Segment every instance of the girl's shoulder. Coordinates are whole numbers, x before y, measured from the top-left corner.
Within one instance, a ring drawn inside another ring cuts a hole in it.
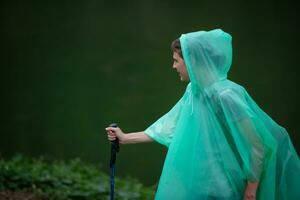
[[[238,96],[243,97],[245,93],[243,92],[245,91],[244,87],[239,84],[229,80],[225,80],[227,81],[222,81],[222,83],[218,84],[217,83],[211,92],[210,90],[210,96],[214,98],[212,99],[219,100],[225,98],[234,94],[234,96]]]

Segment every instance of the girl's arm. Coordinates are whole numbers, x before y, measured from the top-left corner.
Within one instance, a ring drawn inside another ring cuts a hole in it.
[[[112,141],[116,139],[116,136],[119,140],[119,143],[122,144],[131,144],[149,142],[153,142],[154,140],[142,131],[139,132],[125,133],[118,127],[117,128],[111,127],[107,127],[106,129],[108,137],[109,140]]]
[[[119,142],[122,144],[133,144],[138,143],[153,142],[154,140],[142,131],[140,132],[134,132],[125,134],[123,140]]]
[[[243,200],[255,200],[256,198],[256,190],[257,192],[259,182],[251,182],[249,180],[245,190]]]

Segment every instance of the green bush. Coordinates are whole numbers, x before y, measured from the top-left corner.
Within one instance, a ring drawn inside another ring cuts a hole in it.
[[[82,161],[78,158],[67,161],[47,161],[44,157],[34,158],[30,158],[20,154],[17,154],[9,160],[0,159],[0,191],[5,191],[9,190],[16,191],[31,191],[38,195],[42,195],[54,200],[66,200],[70,199],[81,200],[96,200],[109,199],[110,189],[110,177],[94,165]],[[115,177],[115,199],[146,199],[154,199],[154,193],[156,185],[149,187],[144,187],[137,179],[130,177],[122,178],[122,179]]]

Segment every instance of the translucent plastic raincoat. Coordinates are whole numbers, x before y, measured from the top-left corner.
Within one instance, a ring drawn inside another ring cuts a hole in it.
[[[209,31],[199,31],[180,35],[180,40],[183,56],[190,79],[182,98],[172,107],[172,109],[143,131],[160,144],[165,145],[168,149],[155,197],[156,200],[202,200],[206,199],[239,200],[243,198],[248,181],[253,182],[259,182],[256,198],[260,200],[293,200],[300,199],[300,165],[299,158],[285,128],[276,123],[260,108],[242,86],[226,78],[232,62],[232,36],[220,29],[216,29]]]

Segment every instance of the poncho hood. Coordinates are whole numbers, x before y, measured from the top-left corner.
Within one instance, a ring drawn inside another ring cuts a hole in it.
[[[180,40],[182,51],[183,57],[185,61],[187,68],[188,73],[190,77],[191,85],[193,94],[197,95],[197,94],[211,85],[216,82],[227,79],[227,74],[230,68],[232,61],[232,39],[231,35],[225,32],[221,29],[214,29],[209,31],[200,31],[187,33],[180,36]]]

